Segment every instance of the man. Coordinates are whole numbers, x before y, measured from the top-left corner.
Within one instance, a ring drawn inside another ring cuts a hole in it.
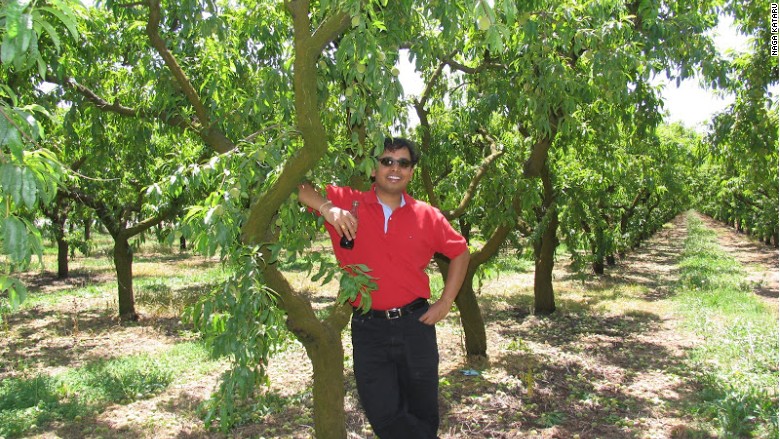
[[[439,424],[438,401],[438,352],[434,325],[447,315],[464,279],[470,258],[465,239],[453,229],[439,210],[408,195],[406,191],[419,157],[412,142],[402,138],[392,138],[385,141],[385,149],[378,159],[378,166],[372,173],[374,184],[369,191],[363,192],[347,187],[328,186],[326,200],[308,182],[300,185],[299,198],[301,203],[319,211],[326,221],[326,228],[332,240],[335,255],[341,265],[366,264],[379,287],[371,293],[371,310],[365,314],[356,308],[351,322],[355,379],[361,403],[376,434],[383,439],[435,438]],[[427,300],[430,296],[429,279],[424,271],[435,252],[451,258],[450,266],[441,298],[430,306]],[[353,249],[343,248],[338,244],[342,236],[355,240]],[[349,212],[354,200],[359,202],[357,218]]]

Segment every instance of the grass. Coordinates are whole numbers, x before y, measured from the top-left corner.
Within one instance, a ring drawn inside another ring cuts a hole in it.
[[[92,361],[80,367],[67,369],[61,373],[52,376],[40,374],[31,377],[6,379],[0,385],[0,436],[9,438],[23,436],[54,421],[79,422],[86,418],[94,417],[110,404],[127,404],[159,394],[172,384],[204,375],[216,369],[220,363],[210,359],[207,350],[200,343],[187,342],[178,344],[167,350],[153,354],[142,354]]]
[[[778,352],[777,317],[752,291],[740,264],[721,250],[717,245],[715,233],[705,227],[695,215],[688,218],[688,235],[682,260],[679,265],[680,275],[677,300],[689,326],[703,339],[703,343],[689,355],[691,364],[697,371],[701,389],[699,402],[691,407],[693,413],[713,426],[721,437],[778,437]]]

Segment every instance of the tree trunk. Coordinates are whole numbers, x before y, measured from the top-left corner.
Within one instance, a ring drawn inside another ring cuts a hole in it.
[[[455,302],[460,312],[460,318],[462,327],[464,331],[465,346],[467,358],[469,362],[483,362],[488,359],[487,352],[487,343],[485,325],[473,286],[473,280],[476,270],[470,268],[467,272],[464,282],[456,298]]]
[[[56,214],[48,216],[52,219],[53,232],[57,245],[58,252],[57,255],[57,279],[64,279],[68,277],[69,273],[68,261],[69,249],[69,245],[66,239],[67,232],[66,234],[65,224],[67,215],[61,205],[58,202]]]
[[[485,324],[473,287],[473,280],[480,263],[477,258],[472,257],[462,285],[455,299],[455,303],[459,311],[461,324],[464,332],[464,339],[467,358],[469,362],[481,363],[487,360],[487,344]],[[435,260],[443,280],[447,278],[449,267],[449,260],[437,254]]]
[[[471,236],[472,224],[461,217],[459,217],[458,222],[461,234],[465,239],[467,243],[471,242],[470,238]]]
[[[57,279],[64,279],[68,278],[69,274],[68,256],[69,254],[69,245],[64,235],[64,231],[61,230],[56,233],[57,248],[58,248],[57,264],[58,268],[57,273]]]
[[[313,406],[316,438],[346,438],[346,415],[344,407],[345,389],[344,362],[344,352],[341,340],[341,331],[335,331],[323,325],[323,329],[314,340],[303,343],[313,366]]]
[[[342,330],[350,319],[352,307],[348,304],[335,304],[331,307],[330,315],[322,322],[315,315],[309,299],[304,294],[297,294],[281,272],[271,266],[267,266],[263,273],[267,283],[280,297],[279,305],[287,314],[287,327],[304,346],[313,367],[313,405],[315,429],[315,437],[319,439],[343,439],[347,438],[346,423],[346,415],[344,407],[345,388],[344,369],[344,353],[341,338]]]
[[[85,241],[89,241],[91,237],[91,233],[92,219],[86,219],[84,222],[84,239]]]
[[[556,310],[552,280],[552,274],[554,266],[555,251],[558,245],[557,230],[559,221],[554,198],[554,192],[549,170],[549,166],[546,162],[541,173],[544,190],[543,199],[544,215],[541,221],[544,228],[539,240],[534,244],[535,262],[534,289],[534,306],[536,314],[550,314]]]
[[[187,247],[186,242],[186,238],[183,236],[180,237],[180,241],[179,250],[182,251],[186,251]]]
[[[610,254],[606,256],[606,262],[608,266],[615,266],[616,264],[616,259],[614,254]]]
[[[593,270],[595,274],[600,275],[604,274],[604,270],[605,262],[604,262],[606,250],[606,245],[603,228],[598,225],[595,230],[595,241],[594,261],[592,265]]]
[[[137,321],[139,317],[135,309],[134,303],[133,280],[132,271],[133,253],[127,238],[123,236],[118,236],[114,238],[114,263],[117,276],[119,309],[119,316],[121,321]]]

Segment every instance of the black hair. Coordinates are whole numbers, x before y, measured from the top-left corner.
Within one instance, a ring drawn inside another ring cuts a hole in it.
[[[419,155],[413,142],[405,138],[399,137],[387,137],[384,142],[384,150],[389,151],[395,151],[406,148],[409,152],[411,161],[413,165],[417,164],[419,160]]]

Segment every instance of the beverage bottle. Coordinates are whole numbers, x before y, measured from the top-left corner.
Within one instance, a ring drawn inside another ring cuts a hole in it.
[[[349,240],[345,233],[345,235],[341,237],[340,244],[342,248],[351,250],[354,246],[354,239]],[[352,206],[350,212],[355,219],[359,218],[358,217],[358,211],[359,201],[353,201]]]

